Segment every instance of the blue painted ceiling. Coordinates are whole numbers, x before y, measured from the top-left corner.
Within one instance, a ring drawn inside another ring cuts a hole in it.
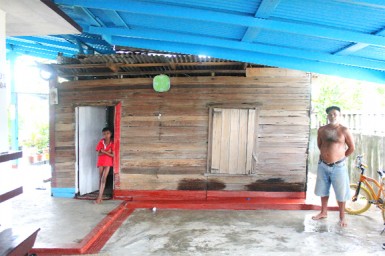
[[[162,51],[210,56],[225,59],[306,71],[384,83],[385,79],[385,1],[381,0],[235,0],[228,1],[217,0],[108,0],[54,0],[55,4],[83,28],[82,35],[55,35],[40,37],[7,37],[7,49],[16,52],[54,59],[60,51],[66,56],[74,56],[78,54],[112,54],[120,47],[141,48]]]

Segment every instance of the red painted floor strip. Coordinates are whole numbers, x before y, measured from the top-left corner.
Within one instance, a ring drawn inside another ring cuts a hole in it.
[[[94,242],[88,247],[89,248],[81,251],[88,254],[93,253],[98,253],[104,246],[111,237],[122,224],[134,211],[134,209],[129,209],[125,208],[121,214],[111,223],[107,226],[105,227],[105,231],[98,235]]]

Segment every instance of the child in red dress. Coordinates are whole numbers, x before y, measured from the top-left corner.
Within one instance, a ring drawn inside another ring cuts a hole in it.
[[[102,202],[102,197],[104,192],[106,180],[110,169],[113,165],[114,149],[114,144],[112,138],[111,139],[112,134],[111,129],[107,127],[102,129],[103,138],[99,142],[96,147],[96,151],[98,152],[98,156],[97,167],[99,168],[100,180],[99,194],[97,200],[96,198],[96,203],[98,204]]]

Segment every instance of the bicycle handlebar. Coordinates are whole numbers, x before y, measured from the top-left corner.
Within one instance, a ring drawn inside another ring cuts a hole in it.
[[[362,175],[364,172],[364,171],[367,167],[367,165],[362,162],[363,156],[365,155],[357,155],[356,160],[356,167],[362,171]],[[380,170],[376,172],[379,174],[380,178],[384,178],[383,177],[385,173],[385,170]]]
[[[364,155],[357,155],[356,160],[356,167],[360,169],[364,168],[362,167],[366,168],[366,165],[362,163],[362,160]]]

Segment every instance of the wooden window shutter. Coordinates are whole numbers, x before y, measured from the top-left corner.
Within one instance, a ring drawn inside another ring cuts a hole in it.
[[[256,137],[255,135],[256,129],[256,109],[217,108],[213,108],[211,112],[211,159],[209,167],[209,172],[215,174],[243,175],[253,173],[255,168],[255,161],[253,155]]]

